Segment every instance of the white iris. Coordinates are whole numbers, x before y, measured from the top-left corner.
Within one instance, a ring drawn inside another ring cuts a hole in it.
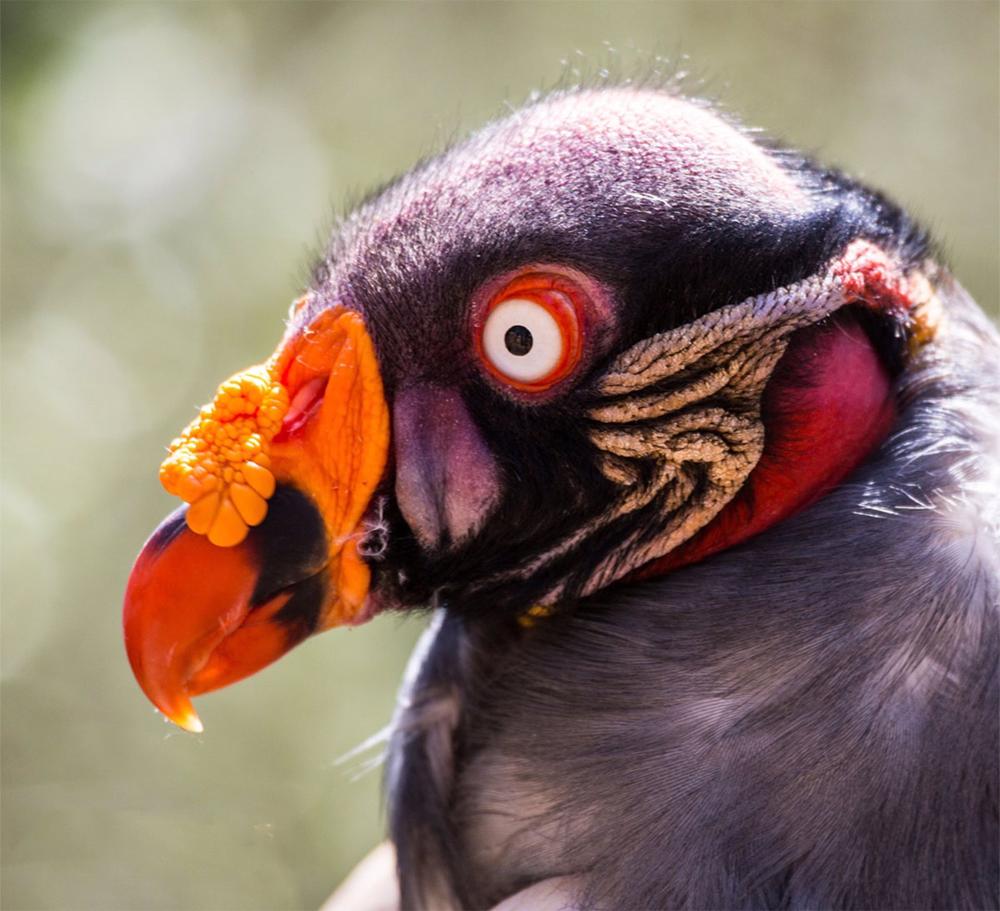
[[[529,383],[541,380],[553,372],[563,358],[564,342],[559,325],[547,308],[529,299],[513,298],[498,304],[490,313],[484,326],[482,339],[484,352],[496,369],[506,376],[516,381]]]

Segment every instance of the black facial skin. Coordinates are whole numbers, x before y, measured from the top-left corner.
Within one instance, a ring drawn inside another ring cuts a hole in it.
[[[338,301],[360,311],[374,340],[390,405],[396,388],[417,381],[460,389],[471,416],[501,471],[500,501],[483,528],[469,539],[428,551],[419,547],[394,501],[392,467],[380,491],[389,546],[372,564],[375,585],[388,603],[406,607],[442,602],[457,610],[522,610],[564,580],[567,599],[579,592],[589,568],[613,550],[627,529],[617,524],[586,540],[586,559],[573,550],[535,574],[517,576],[516,570],[607,507],[611,484],[599,471],[583,417],[608,359],[636,342],[690,321],[710,311],[812,276],[857,237],[868,238],[894,253],[908,266],[925,258],[928,241],[903,212],[882,197],[804,159],[777,152],[774,159],[805,192],[809,204],[793,214],[750,206],[736,198],[730,207],[673,207],[621,192],[624,174],[613,147],[596,146],[590,157],[567,158],[557,181],[551,174],[528,172],[520,182],[499,177],[485,188],[474,212],[415,204],[425,183],[448,183],[449,170],[468,163],[491,138],[487,135],[425,164],[365,203],[344,225],[314,275],[315,303],[296,316],[305,325],[323,307]],[[561,396],[533,405],[500,392],[476,360],[469,309],[476,290],[500,274],[539,263],[557,263],[580,270],[607,288],[615,306],[616,349],[589,365]],[[628,517],[629,530],[648,518],[648,510]],[[484,580],[502,572],[516,577],[487,585]],[[573,197],[554,207],[549,202],[563,192]],[[876,331],[893,338],[892,326]]]
[[[272,619],[284,627],[291,646],[316,631],[326,599],[328,581],[325,566],[328,548],[322,519],[316,507],[308,497],[289,485],[283,484],[278,486],[269,503],[268,514],[263,524],[250,530],[248,541],[255,550],[261,570],[251,600],[255,609],[283,591],[291,590],[291,597]]]

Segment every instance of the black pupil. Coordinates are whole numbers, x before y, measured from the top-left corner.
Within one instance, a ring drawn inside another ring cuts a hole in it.
[[[512,354],[516,356],[523,356],[529,353],[533,345],[533,338],[530,331],[526,327],[519,325],[509,327],[505,334],[504,340],[507,350]]]

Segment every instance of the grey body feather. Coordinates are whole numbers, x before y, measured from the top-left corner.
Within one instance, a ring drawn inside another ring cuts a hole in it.
[[[938,338],[916,357],[899,381],[900,414],[889,440],[849,480],[808,509],[740,546],[659,579],[600,591],[524,634],[493,619],[443,615],[415,658],[394,727],[388,769],[390,817],[399,854],[403,907],[488,907],[539,881],[566,875],[573,901],[586,908],[984,909],[997,907],[998,665],[1000,626],[1000,342],[994,329],[958,285],[944,284],[946,321]]]

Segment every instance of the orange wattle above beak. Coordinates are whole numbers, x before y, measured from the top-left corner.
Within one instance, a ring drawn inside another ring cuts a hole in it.
[[[363,621],[371,574],[357,549],[366,532],[365,517],[385,468],[389,437],[388,414],[373,346],[360,317],[354,312],[333,308],[324,312],[306,329],[287,337],[270,361],[230,378],[173,446],[160,474],[165,487],[191,504],[170,516],[148,541],[135,564],[127,586],[123,616],[126,648],[133,671],[146,696],[172,721],[190,731],[202,730],[190,697],[230,684],[265,667],[315,631]]]

